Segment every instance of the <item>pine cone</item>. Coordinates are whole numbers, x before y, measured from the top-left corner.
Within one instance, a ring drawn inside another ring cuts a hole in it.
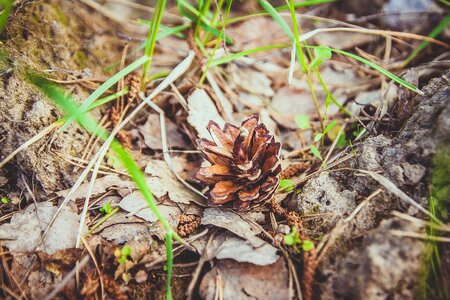
[[[249,209],[270,200],[278,185],[280,178],[281,167],[279,163],[279,152],[282,144],[274,141],[274,137],[270,135],[264,124],[259,124],[259,117],[254,115],[243,122],[240,128],[226,122],[223,131],[215,121],[210,121],[207,127],[213,141],[202,139],[197,140],[200,149],[203,153],[204,159],[209,162],[210,166],[202,167],[196,172],[195,177],[198,181],[208,187],[208,205],[214,206],[225,204],[239,210]]]

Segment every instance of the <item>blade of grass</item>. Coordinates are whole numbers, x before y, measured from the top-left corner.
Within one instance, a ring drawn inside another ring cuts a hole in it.
[[[332,48],[327,48],[329,49],[333,52],[335,52],[354,59],[361,62],[370,67],[376,70],[387,77],[393,80],[399,84],[423,96],[423,92],[418,88],[406,81],[402,79],[381,67],[374,63],[370,61],[352,53]],[[304,46],[306,47],[314,49],[315,48],[325,48],[321,46]]]
[[[433,38],[434,38],[442,32],[447,26],[450,22],[450,14],[436,26],[428,36],[428,37]],[[405,67],[429,44],[429,41],[424,41],[419,44],[419,45],[405,60],[402,65],[402,67]]]
[[[145,63],[150,58],[143,56],[138,59],[114,75],[105,82],[90,95],[84,102],[80,107],[80,109],[82,112],[86,111],[89,106],[99,97],[104,93],[125,76],[127,75]],[[70,124],[74,120],[70,116],[66,123],[62,126],[60,130],[65,130]]]
[[[221,42],[225,32],[225,26],[222,26],[222,31],[221,29],[220,35],[216,42],[215,46],[210,57],[209,56],[208,62],[205,67],[202,75],[199,81],[199,86],[201,86],[203,82],[206,77],[208,70],[209,69],[215,55],[215,53],[218,47]],[[230,0],[227,6],[225,18],[224,17],[223,23],[225,22],[229,15],[230,9],[231,11],[232,0]]]
[[[184,24],[186,25],[182,25],[171,27],[165,27],[164,31],[162,28],[158,34],[156,41],[160,41],[159,40],[172,35],[180,36],[180,37],[184,38],[184,35],[180,32],[190,27],[192,25],[188,24]],[[131,57],[141,50],[145,48],[146,44],[144,41],[142,44],[141,44],[135,49],[129,53],[126,57],[127,58]],[[105,70],[109,70],[119,65],[120,63],[121,62],[117,62],[103,69]],[[145,21],[144,25],[150,25],[151,20],[139,19],[140,20],[144,22]],[[159,26],[162,27],[162,25]]]
[[[141,88],[144,88],[147,82],[148,75],[150,68],[155,47],[160,24],[162,19],[163,14],[166,4],[167,0],[158,0],[152,19],[149,30],[147,39],[145,45],[145,49],[144,54],[148,59],[143,66],[143,75],[141,86]]]
[[[306,1],[298,2],[294,3],[294,8],[306,7],[311,6],[323,4],[330,3],[338,1],[339,0],[309,0],[311,1]],[[230,18],[226,24],[227,25],[247,19],[252,17],[259,16],[263,16],[269,14],[265,11],[259,11],[243,16],[239,16],[231,18]],[[282,6],[274,7],[276,11],[281,11],[289,9],[289,5],[284,5]]]
[[[1,33],[6,25],[8,18],[11,12],[14,0],[0,0],[0,4],[3,8],[3,9],[0,14],[0,33]]]
[[[275,21],[280,26],[283,31],[288,37],[291,42],[295,41],[294,35],[292,31],[289,26],[280,15],[278,12],[268,1],[264,0],[258,0],[258,2],[262,8],[264,8],[267,12]]]

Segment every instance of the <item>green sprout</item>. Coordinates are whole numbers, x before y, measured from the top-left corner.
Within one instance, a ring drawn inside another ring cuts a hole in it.
[[[332,53],[329,47],[325,46],[322,46],[322,48],[315,48],[314,51],[314,58],[309,65],[309,69],[313,69],[319,67],[324,61],[328,60],[332,57]]]
[[[9,201],[8,197],[4,196],[2,197],[1,198],[1,202],[4,204],[9,204],[10,203],[10,199]]]
[[[108,202],[99,209],[100,211],[105,213],[106,214],[110,214],[112,210],[111,208],[111,204],[112,203]]]
[[[122,247],[121,251],[121,255],[118,259],[118,262],[121,264],[125,264],[128,258],[131,254],[131,247],[127,245],[126,245]]]
[[[323,159],[320,152],[316,146],[312,145],[310,145],[310,148],[311,152],[313,155],[321,160],[323,160]]]
[[[280,182],[279,186],[279,190],[284,190],[285,192],[289,192],[293,190],[294,190],[294,184],[291,180],[287,179],[282,179]]]
[[[300,251],[300,246],[302,250],[306,252],[310,251],[314,249],[314,243],[310,240],[306,240],[302,241],[299,235],[298,230],[296,226],[292,227],[292,232],[284,236],[284,241],[286,245],[294,247],[293,248],[295,253],[299,253]]]
[[[314,140],[316,142],[324,138],[326,134],[336,126],[336,122],[334,121],[332,121],[325,127],[322,133],[319,133],[315,135]]]

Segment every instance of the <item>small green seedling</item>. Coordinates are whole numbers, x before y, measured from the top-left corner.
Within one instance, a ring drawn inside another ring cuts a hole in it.
[[[322,162],[323,160],[323,159],[321,155],[319,150],[314,145],[310,145],[310,149],[312,154],[316,157],[320,159]]]
[[[112,211],[110,202],[108,202],[99,209],[100,211],[105,213],[106,214],[110,214],[111,212]]]
[[[125,264],[127,260],[128,256],[132,255],[131,254],[131,248],[127,245],[126,245],[122,247],[121,252],[121,257],[118,258],[118,262],[121,264]]]
[[[279,188],[280,190],[284,190],[285,192],[289,192],[293,190],[294,188],[294,184],[291,180],[287,179],[283,179],[280,181]]]
[[[322,133],[319,133],[315,135],[314,141],[316,142],[320,140],[325,137],[326,134],[336,126],[336,121],[332,121],[326,126]]]
[[[303,251],[307,252],[313,250],[314,248],[314,243],[310,240],[305,240],[304,242],[303,240],[302,247]]]
[[[294,226],[291,233],[285,235],[284,240],[286,245],[294,247],[293,248],[295,253],[299,253],[300,251],[300,247],[299,249],[300,246],[302,250],[306,252],[310,251],[315,248],[314,247],[314,243],[310,240],[306,240],[302,241],[299,236],[297,227],[295,226]]]
[[[307,129],[311,127],[310,123],[310,119],[308,115],[298,115],[296,116],[295,117],[295,122],[298,127],[298,128],[303,129]]]
[[[321,46],[321,48],[314,48],[314,58],[308,66],[310,70],[318,67],[325,61],[330,59],[332,57],[332,53],[330,49],[326,46]]]
[[[10,203],[10,199],[9,201],[8,197],[4,196],[2,197],[1,198],[1,202],[4,204],[9,204]]]

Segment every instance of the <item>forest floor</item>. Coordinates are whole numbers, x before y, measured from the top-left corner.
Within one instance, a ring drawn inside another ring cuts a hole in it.
[[[296,1],[295,11],[284,1],[221,1],[169,1],[163,11],[154,50],[149,61],[149,24],[155,24],[159,2],[121,0],[39,1],[16,0],[0,37],[0,297],[7,299],[87,298],[92,299],[341,299],[447,299],[450,295],[450,101],[449,2],[444,0],[336,1]],[[98,127],[117,137],[110,145]]]

